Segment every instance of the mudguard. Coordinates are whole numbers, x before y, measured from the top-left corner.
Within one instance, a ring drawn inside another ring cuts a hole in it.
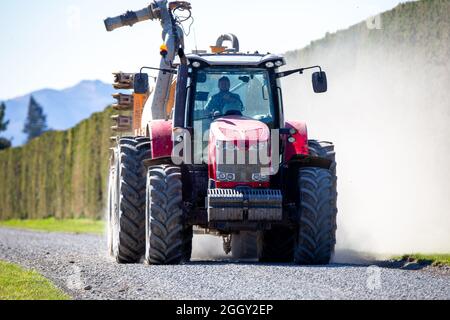
[[[171,158],[172,154],[173,147],[172,136],[172,120],[154,120],[148,123],[148,134],[150,138],[151,142],[151,159],[154,160],[169,158]]]
[[[283,137],[285,144],[284,157],[284,162],[288,162],[298,155],[305,155],[305,156],[309,155],[308,142],[308,137],[307,126],[305,122],[297,121],[286,121],[285,128],[290,129],[294,129],[295,133],[294,134],[286,135]]]

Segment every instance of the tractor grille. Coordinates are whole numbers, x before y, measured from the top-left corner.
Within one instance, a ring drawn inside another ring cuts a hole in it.
[[[250,151],[248,149],[244,150],[217,150],[217,170],[220,172],[231,173],[235,174],[236,178],[236,182],[253,182],[252,175],[254,174],[263,173],[261,169],[269,169],[269,165],[263,165],[264,161],[263,163],[259,157],[258,151]]]

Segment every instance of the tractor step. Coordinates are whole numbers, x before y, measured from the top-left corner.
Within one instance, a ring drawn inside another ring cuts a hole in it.
[[[241,221],[245,220],[252,221],[281,221],[283,216],[283,198],[280,190],[244,189],[237,190],[229,189],[212,189],[208,191],[207,204],[209,221]]]

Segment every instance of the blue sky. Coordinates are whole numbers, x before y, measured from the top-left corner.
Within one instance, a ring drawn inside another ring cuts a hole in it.
[[[99,79],[107,82],[111,82],[111,72],[119,70],[132,72],[137,70],[139,66],[157,64],[159,60],[159,47],[161,43],[161,30],[158,22],[147,22],[136,25],[132,28],[124,28],[111,33],[104,31],[103,18],[120,14],[130,9],[137,10],[149,5],[149,0],[41,0],[37,1],[21,0],[2,0],[0,4],[0,68],[3,72],[0,82],[0,100],[15,97],[38,89],[49,88],[61,89],[75,84],[84,79]],[[395,0],[261,0],[256,1],[228,0],[192,0],[195,30],[187,40],[187,50],[195,48],[195,37],[198,48],[209,48],[220,34],[230,32],[237,34],[243,51],[269,51],[279,53],[306,46],[310,41],[323,37],[326,32],[333,32],[364,20],[368,17],[395,7],[401,1]]]

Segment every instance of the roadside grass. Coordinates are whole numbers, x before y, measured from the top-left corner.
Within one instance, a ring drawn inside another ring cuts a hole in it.
[[[410,255],[406,255],[395,257],[394,256],[394,260],[403,261],[413,262],[421,264],[426,264],[434,266],[450,266],[450,254],[408,254]]]
[[[34,271],[26,270],[16,265],[0,261],[0,300],[70,300],[71,298],[38,273]]]
[[[105,229],[105,225],[103,221],[94,220],[86,219],[67,219],[61,220],[53,218],[46,218],[48,219],[28,220],[14,220],[0,221],[0,227],[3,227],[19,229],[25,229],[41,231],[52,232],[64,232],[80,234],[93,234],[102,235]]]

